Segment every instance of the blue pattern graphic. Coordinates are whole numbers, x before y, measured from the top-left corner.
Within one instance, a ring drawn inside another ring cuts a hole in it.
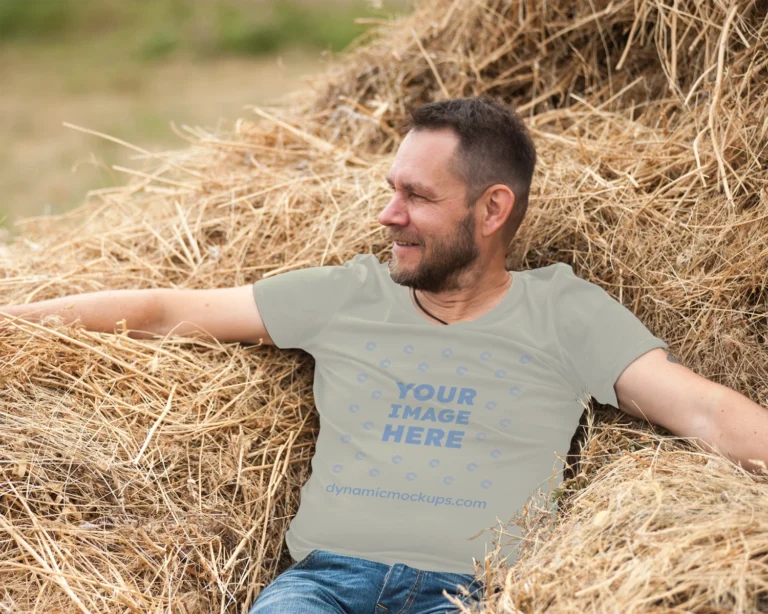
[[[457,367],[456,372],[457,374],[461,376],[465,375],[468,371],[467,367],[462,365],[462,366]]]
[[[363,383],[367,380],[368,376],[364,373],[360,373],[357,377],[357,381],[361,383]]]
[[[501,378],[505,377],[506,373],[506,370],[502,369],[497,369],[494,374],[496,378]]]
[[[477,439],[481,441],[482,441],[486,440],[487,436],[488,435],[484,432],[478,432],[476,436]]]
[[[348,409],[352,413],[356,413],[360,408],[361,407],[357,404],[351,404]]]
[[[374,399],[379,399],[381,398],[383,394],[381,390],[375,390],[374,392],[373,390],[371,397]]]
[[[367,421],[362,425],[365,430],[369,430],[374,427],[374,423],[370,421]]]
[[[481,487],[483,488],[487,488],[491,486],[492,482],[489,480],[483,480],[480,484]]]
[[[418,369],[423,372],[427,370],[429,368],[429,364],[425,362],[423,362],[418,365]]]
[[[520,363],[523,364],[529,364],[533,359],[530,355],[524,354],[520,356]]]
[[[398,464],[402,462],[403,458],[403,457],[399,455],[395,455],[391,459],[393,463]]]
[[[476,470],[478,466],[476,463],[471,463],[466,466],[467,471],[468,471],[472,472]]]
[[[443,483],[447,485],[450,485],[452,482],[453,484],[454,479],[452,476],[447,476],[443,479]]]
[[[366,456],[365,452],[359,451],[355,454],[354,458],[357,460],[363,460]]]
[[[410,345],[406,345],[403,349],[403,352],[407,354],[411,354],[415,350],[414,346]]]
[[[500,456],[502,452],[500,449],[496,448],[490,452],[490,456],[495,459],[499,457]]]
[[[351,435],[347,434],[346,434],[341,437],[341,441],[345,443],[348,443],[351,439],[352,438]]]
[[[440,461],[437,459],[431,459],[428,464],[432,468],[436,468],[438,465],[439,467]]]
[[[377,477],[380,473],[379,469],[375,468],[374,468],[369,471],[369,475],[372,477]]]
[[[341,472],[343,468],[342,465],[334,465],[332,469],[333,472],[335,473],[339,473]]]
[[[366,343],[365,348],[369,351],[373,351],[376,347],[376,343],[372,341],[370,341]]]
[[[481,360],[485,361],[489,360],[492,356],[492,354],[493,353],[485,351],[487,352],[483,352],[480,356]]]
[[[390,365],[391,367],[391,362],[389,359],[385,359],[380,362],[380,366],[383,368],[388,368]]]
[[[410,481],[416,478],[417,476],[417,474],[413,472],[410,472],[405,475],[406,479]]]
[[[497,405],[498,404],[494,401],[490,401],[486,403],[485,407],[489,410],[493,410]]]
[[[442,356],[445,358],[451,358],[453,354],[453,350],[450,348],[445,348],[442,352]]]
[[[521,390],[519,386],[515,386],[509,389],[509,394],[512,396],[519,396],[521,392]]]
[[[508,427],[511,423],[512,422],[510,418],[504,418],[498,423],[503,427]]]

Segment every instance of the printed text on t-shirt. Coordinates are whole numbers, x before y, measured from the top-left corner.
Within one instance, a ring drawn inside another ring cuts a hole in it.
[[[418,402],[428,402],[434,399],[439,403],[453,403],[457,392],[457,387],[440,386],[437,390],[431,384],[422,384],[397,382],[400,393],[399,400],[410,400],[414,405],[393,403],[388,418],[396,420],[409,420],[426,421],[467,425],[471,411],[463,410],[457,411],[449,408],[437,409],[414,404]],[[465,430],[447,430],[440,428],[428,428],[410,425],[406,429],[406,425],[385,424],[382,441],[403,442],[407,444],[453,448],[461,448]],[[455,404],[473,406],[477,390],[470,388],[460,388]]]

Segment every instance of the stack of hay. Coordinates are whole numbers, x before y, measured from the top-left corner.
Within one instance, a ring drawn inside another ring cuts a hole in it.
[[[59,219],[27,223],[20,238],[0,252],[0,303],[30,301],[101,289],[229,287],[300,267],[341,263],[362,251],[388,260],[389,241],[375,218],[389,197],[384,178],[411,106],[445,97],[486,94],[516,104],[532,130],[540,157],[529,214],[509,253],[508,268],[521,270],[563,261],[622,301],[693,370],[768,405],[768,33],[765,1],[625,0],[582,2],[532,0],[427,0],[403,22],[383,24],[314,90],[271,110],[254,109],[223,135],[185,127],[190,146],[178,153],[144,156],[127,186],[94,192],[80,209]],[[241,612],[289,562],[282,540],[307,472],[319,425],[312,401],[312,358],[302,352],[177,338],[150,342],[68,328],[51,321],[41,325],[18,323],[0,330],[0,610],[16,612]],[[555,517],[531,506],[526,516],[528,534],[522,558],[512,569],[489,558],[481,571],[491,590],[483,609],[489,612],[745,612],[768,611],[768,480],[615,414],[589,428],[580,466],[558,492],[564,512]]]

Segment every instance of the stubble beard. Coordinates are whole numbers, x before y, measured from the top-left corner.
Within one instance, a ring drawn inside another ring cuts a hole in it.
[[[429,257],[425,257],[424,246],[418,246],[423,251],[419,262],[414,268],[399,266],[397,262],[398,256],[394,254],[389,263],[390,276],[395,283],[421,291],[435,293],[460,289],[458,279],[479,257],[480,251],[474,239],[475,221],[473,212],[471,209],[458,226],[456,235],[446,242],[432,242]]]

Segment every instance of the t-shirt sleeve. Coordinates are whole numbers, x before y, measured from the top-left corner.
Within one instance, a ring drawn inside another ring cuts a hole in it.
[[[557,339],[566,369],[573,373],[582,388],[579,393],[587,392],[599,402],[618,407],[614,386],[621,373],[636,359],[654,348],[668,348],[668,343],[653,335],[633,313],[599,286],[575,275],[570,265],[559,263],[555,267],[552,301]]]
[[[363,275],[363,259],[373,256],[360,254],[342,265],[309,267],[290,271],[262,279],[253,284],[254,295],[259,312],[267,332],[279,349],[300,348],[310,353],[320,334],[339,312],[347,301],[359,288]]]

